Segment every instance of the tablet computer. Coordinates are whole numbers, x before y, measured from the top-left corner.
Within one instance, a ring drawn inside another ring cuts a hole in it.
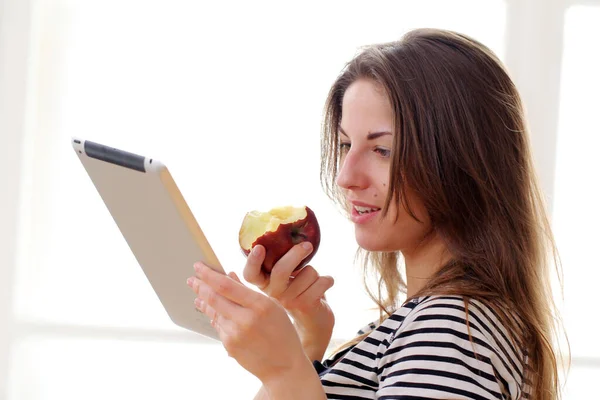
[[[72,145],[82,164],[163,306],[169,317],[176,325],[214,339],[219,340],[218,334],[211,325],[208,317],[197,310],[194,305],[195,294],[186,284],[186,279],[194,274],[193,263],[202,261],[217,271],[225,272],[166,166],[158,160],[79,138],[72,138]]]

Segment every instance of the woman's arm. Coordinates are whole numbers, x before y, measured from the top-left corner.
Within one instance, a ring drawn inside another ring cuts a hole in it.
[[[230,357],[234,358],[240,365],[255,376],[263,383],[268,400],[326,399],[325,391],[311,360],[304,353],[300,339],[284,308],[276,301],[245,286],[234,277],[225,275],[215,271],[200,262],[195,265],[197,275],[189,278],[188,283],[197,296],[195,303],[199,310],[209,317]]]
[[[297,375],[286,379],[283,377],[269,386],[263,385],[253,400],[277,400],[281,399],[292,400],[302,400],[325,399],[327,398],[319,378],[314,371],[306,371],[306,376]]]
[[[287,375],[281,375],[274,377],[275,379],[265,382],[263,388],[266,396],[261,399],[276,400],[326,400],[327,398],[323,387],[319,377],[311,362],[306,359],[306,363],[303,363],[300,367],[293,370]]]

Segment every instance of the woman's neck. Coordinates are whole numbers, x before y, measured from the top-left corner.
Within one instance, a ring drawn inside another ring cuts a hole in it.
[[[446,245],[435,233],[432,237],[421,243],[411,251],[403,251],[405,263],[407,282],[407,295],[409,298],[413,296],[426,286],[431,278],[443,265],[449,261],[450,255]]]

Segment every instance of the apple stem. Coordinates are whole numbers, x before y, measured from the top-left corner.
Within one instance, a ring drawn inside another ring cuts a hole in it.
[[[300,238],[301,238],[303,242],[304,241],[308,239],[307,235],[297,232],[298,233],[294,233],[294,235],[293,235],[295,239]]]

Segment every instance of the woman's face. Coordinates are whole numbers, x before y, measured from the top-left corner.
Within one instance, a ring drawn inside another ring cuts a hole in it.
[[[361,247],[370,251],[396,251],[409,252],[417,247],[430,229],[430,223],[422,203],[409,189],[404,191],[408,203],[420,222],[412,218],[402,206],[398,207],[393,202],[385,218],[381,210],[385,203],[388,191],[391,160],[391,151],[393,144],[393,112],[383,88],[373,81],[366,79],[359,79],[349,86],[343,98],[342,115],[339,129],[341,161],[336,183],[343,191],[355,228],[356,240]]]

